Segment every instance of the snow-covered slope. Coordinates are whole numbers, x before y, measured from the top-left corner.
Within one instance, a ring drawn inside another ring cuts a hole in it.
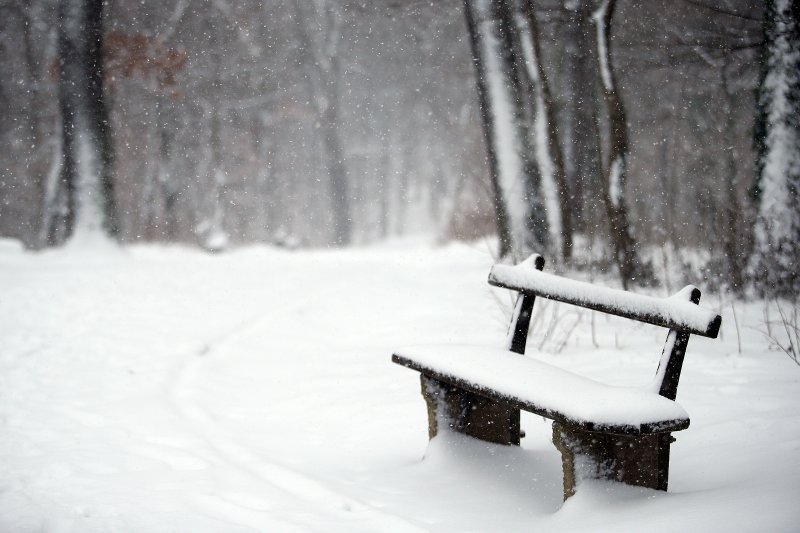
[[[387,246],[353,251],[288,252],[257,248],[215,256],[178,248],[136,247],[124,250],[69,250],[32,254],[5,244],[0,253],[0,532],[476,531],[794,531],[800,519],[800,368],[769,348],[762,335],[763,304],[736,304],[743,350],[740,355],[730,305],[725,305],[721,339],[691,338],[678,397],[693,421],[673,446],[669,494],[600,483],[580,486],[578,494],[562,506],[559,456],[550,441],[550,422],[525,414],[523,448],[513,450],[445,435],[428,445],[424,407],[417,374],[389,362],[392,350],[411,343],[502,343],[512,300],[506,292],[485,283],[492,258],[482,247]],[[546,361],[602,381],[626,385],[648,383],[656,366],[665,330],[596,315],[593,347],[591,314],[537,303],[541,316],[529,344]],[[713,308],[720,301],[706,294],[704,304]]]

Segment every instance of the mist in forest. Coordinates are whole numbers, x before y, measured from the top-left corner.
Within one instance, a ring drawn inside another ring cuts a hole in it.
[[[0,233],[33,248],[62,245],[77,231],[98,231],[122,242],[186,242],[215,251],[251,242],[296,247],[359,245],[410,234],[430,234],[441,241],[498,237],[498,254],[519,256],[541,249],[568,265],[593,264],[603,270],[618,270],[624,283],[658,281],[656,249],[729,286],[743,287],[758,234],[759,96],[766,68],[765,4],[755,1],[514,0],[240,1],[5,0],[0,6],[0,98],[6,111],[0,117]]]

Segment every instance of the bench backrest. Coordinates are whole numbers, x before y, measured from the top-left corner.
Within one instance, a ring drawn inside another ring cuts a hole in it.
[[[516,266],[498,264],[493,266],[488,279],[490,284],[519,292],[509,332],[508,348],[517,353],[524,353],[533,306],[536,296],[655,325],[670,329],[654,382],[658,394],[675,400],[683,359],[690,334],[716,338],[721,324],[721,317],[712,311],[699,307],[700,290],[689,285],[671,297],[661,298],[638,294],[627,291],[603,287],[542,272],[544,265],[543,256],[535,254]]]

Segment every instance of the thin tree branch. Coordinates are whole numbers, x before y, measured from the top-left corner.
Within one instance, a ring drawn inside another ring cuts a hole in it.
[[[760,24],[762,24],[763,20],[759,18],[728,10],[715,6],[709,5],[703,2],[696,0],[682,0],[686,3],[715,13],[753,22]]]

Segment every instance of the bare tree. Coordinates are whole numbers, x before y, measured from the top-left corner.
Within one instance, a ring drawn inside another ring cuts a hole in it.
[[[500,242],[500,255],[524,255],[534,250],[545,250],[549,245],[547,215],[542,195],[542,178],[530,144],[531,135],[528,127],[534,122],[535,107],[531,106],[531,81],[526,76],[524,58],[519,34],[515,23],[513,5],[505,0],[465,0],[465,11],[476,72],[476,77],[491,176]]]
[[[557,198],[558,208],[547,211],[558,211],[558,224],[551,224],[560,247],[561,258],[566,262],[571,259],[573,243],[573,226],[572,201],[566,177],[564,158],[555,109],[555,103],[542,59],[541,39],[533,0],[525,0],[523,8],[524,20],[521,25],[521,37],[528,67],[528,75],[532,82],[536,109],[535,114],[534,135],[537,147],[536,156],[539,168],[545,179],[549,173]]]
[[[232,241],[324,245],[336,241],[334,213],[350,213],[337,226],[348,226],[352,242],[365,242],[406,232],[437,231],[443,237],[476,238],[498,231],[510,250],[512,237],[499,221],[513,212],[524,245],[542,249],[531,236],[531,201],[546,205],[532,219],[546,219],[547,237],[554,253],[562,233],[560,197],[547,176],[555,176],[560,144],[576,234],[611,242],[602,170],[600,146],[609,149],[611,136],[597,64],[591,10],[601,0],[536,0],[540,51],[536,53],[525,10],[529,0],[470,2],[487,15],[476,22],[497,54],[482,60],[501,74],[496,85],[485,83],[486,105],[474,106],[476,71],[461,14],[465,0],[382,2],[177,0],[173,3],[112,2],[105,8],[104,71],[115,143],[114,186],[122,240],[171,240],[203,243],[196,230],[201,223],[218,220]],[[763,3],[756,0],[680,0],[616,3],[612,33],[615,87],[624,101],[628,133],[626,209],[637,243],[709,250],[708,266],[694,265],[720,282],[739,284],[730,259],[741,255],[754,219],[747,191],[755,162],[750,129],[759,75],[755,52],[761,37]],[[59,180],[61,143],[56,62],[59,0],[0,0],[0,103],[0,138],[7,150],[0,152],[0,233],[37,244],[44,182],[56,184],[66,213],[66,189]],[[494,119],[489,91],[506,99],[511,133],[525,136],[524,144],[494,142],[487,146],[511,152],[520,169],[516,195],[491,182],[499,170],[488,171],[481,112]],[[177,69],[175,86],[161,88],[160,72]],[[554,108],[542,113],[546,97],[536,80],[546,80]],[[538,149],[547,144],[554,171],[547,171]],[[532,196],[528,172],[546,186]],[[336,175],[344,176],[345,194],[333,194]],[[580,260],[587,260],[587,250],[575,250]],[[347,210],[333,207],[340,198]]]
[[[596,77],[597,70],[594,50],[596,43],[592,36],[591,26],[592,0],[564,0],[563,7],[566,17],[566,23],[561,38],[564,44],[565,64],[563,87],[564,99],[562,103],[565,116],[563,134],[561,140],[564,148],[565,174],[570,187],[573,220],[576,231],[592,235],[597,230],[594,226],[602,217],[597,216],[605,209],[602,200],[602,170]]]
[[[759,89],[756,141],[758,150],[756,190],[759,207],[756,229],[755,271],[764,291],[773,294],[796,295],[800,284],[800,210],[797,205],[800,198],[800,0],[768,0],[764,22],[765,50],[762,62],[762,74]]]
[[[79,233],[99,233],[115,238],[119,232],[119,226],[112,174],[113,154],[108,113],[105,100],[103,60],[103,0],[62,0],[59,5],[59,100],[62,123],[62,162],[55,204],[48,206],[48,244],[55,245]]]
[[[616,84],[610,47],[611,25],[617,0],[603,0],[592,16],[596,26],[598,66],[603,88],[603,94],[608,116],[609,140],[609,150],[607,167],[604,177],[603,197],[609,221],[615,261],[619,270],[623,287],[627,288],[631,282],[647,282],[647,271],[638,256],[635,241],[631,231],[625,194],[626,176],[629,152],[627,119],[624,105]]]

